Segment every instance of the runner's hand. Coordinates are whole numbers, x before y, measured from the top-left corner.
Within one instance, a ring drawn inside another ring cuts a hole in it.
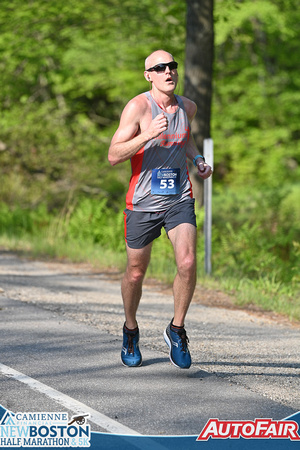
[[[202,160],[202,161],[197,164],[198,174],[202,179],[205,179],[210,178],[208,177],[212,175],[212,170],[210,166]]]
[[[168,126],[168,120],[166,116],[162,113],[158,115],[157,115],[151,122],[149,127],[147,131],[149,134],[149,140],[157,137],[163,132],[167,130]]]

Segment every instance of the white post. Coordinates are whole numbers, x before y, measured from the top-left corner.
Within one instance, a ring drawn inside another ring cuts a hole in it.
[[[204,180],[204,200],[205,216],[204,225],[205,247],[205,272],[210,275],[212,270],[211,263],[211,257],[212,223],[212,175],[208,179]],[[213,170],[213,139],[204,139],[204,156],[207,164],[209,164]]]

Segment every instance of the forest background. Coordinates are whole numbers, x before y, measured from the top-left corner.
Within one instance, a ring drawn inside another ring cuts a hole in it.
[[[2,0],[0,12],[1,133],[0,138],[0,244],[2,248],[25,251],[34,256],[45,255],[79,261],[88,261],[99,267],[113,267],[123,271],[126,263],[123,233],[123,208],[130,175],[130,162],[111,168],[107,160],[107,152],[111,137],[116,129],[121,111],[130,98],[149,89],[143,75],[145,57],[160,47],[171,52],[179,63],[179,83],[177,94],[183,94],[186,29],[186,2],[179,0],[92,0],[63,2],[56,0]],[[211,134],[214,144],[212,261],[212,276],[206,276],[204,269],[203,209],[199,198],[197,208],[198,230],[198,282],[230,293],[238,304],[251,303],[286,315],[291,319],[300,320],[299,272],[300,262],[300,98],[299,35],[300,11],[296,0],[214,0],[214,62]],[[171,283],[175,269],[171,247],[165,235],[155,242],[148,276]]]

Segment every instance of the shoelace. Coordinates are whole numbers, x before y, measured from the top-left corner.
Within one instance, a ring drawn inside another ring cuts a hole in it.
[[[127,335],[128,337],[128,353],[130,353],[134,354],[134,349],[133,336],[129,334]]]
[[[184,330],[179,333],[178,334],[180,338],[181,347],[184,352],[186,352],[188,347],[189,339],[187,335],[186,334],[185,330]]]

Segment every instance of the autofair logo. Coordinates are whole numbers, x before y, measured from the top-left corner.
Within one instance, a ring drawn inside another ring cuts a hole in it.
[[[209,438],[214,439],[237,439],[241,438],[248,439],[281,439],[300,440],[298,429],[299,426],[297,422],[289,420],[285,421],[284,420],[278,421],[270,419],[257,419],[254,421],[222,421],[218,419],[210,419],[206,424],[197,439],[197,441],[207,441]]]
[[[86,424],[86,420],[90,414],[84,414],[73,416],[70,421],[66,412],[58,412],[54,413],[44,412],[13,413],[6,411],[0,422],[0,447],[71,447],[90,447],[90,425]]]

